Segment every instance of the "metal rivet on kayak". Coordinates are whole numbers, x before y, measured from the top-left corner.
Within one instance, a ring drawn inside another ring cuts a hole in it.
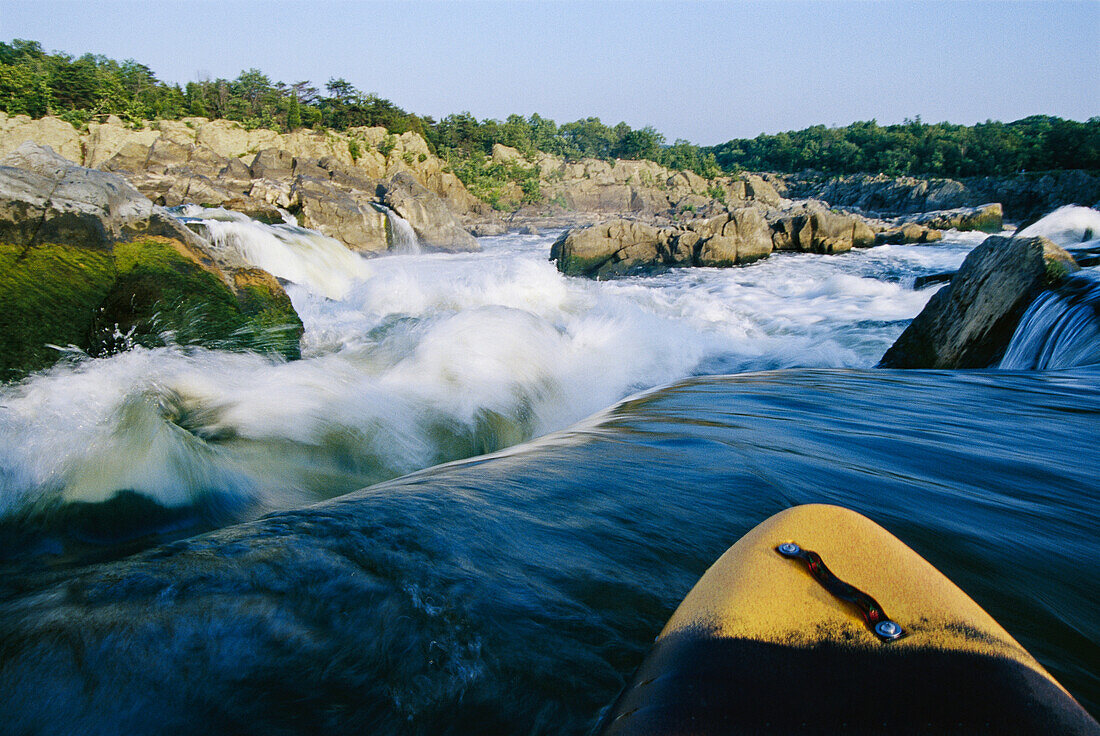
[[[790,557],[796,556],[802,551],[798,544],[791,542],[781,544],[776,548],[779,553],[785,556]]]
[[[895,622],[888,620],[884,620],[875,625],[874,630],[876,634],[885,640],[892,640],[901,636],[903,632],[902,627]]]

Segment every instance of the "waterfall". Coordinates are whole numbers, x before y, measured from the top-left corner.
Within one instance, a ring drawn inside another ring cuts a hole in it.
[[[406,254],[418,254],[422,252],[416,233],[410,223],[388,207],[380,205],[387,218],[391,238],[390,249],[393,253]]]
[[[243,214],[219,208],[205,208],[193,205],[186,205],[173,211],[176,217],[208,239],[215,247],[236,253],[247,263],[265,270],[278,277],[305,287],[311,292],[333,299],[343,299],[354,283],[366,278],[371,270],[367,261],[338,241],[319,232],[298,226],[293,216],[284,213],[284,222],[270,225],[256,221]]]
[[[1093,272],[1084,272],[1071,277],[1055,290],[1044,292],[1030,306],[1018,325],[1000,365],[1001,369],[1059,369],[1100,364],[1100,279]]]

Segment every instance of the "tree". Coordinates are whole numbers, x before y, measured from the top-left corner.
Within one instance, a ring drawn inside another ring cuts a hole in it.
[[[348,103],[360,96],[360,92],[349,82],[342,78],[330,78],[326,85],[326,88],[334,99],[344,103]]]
[[[660,154],[660,148],[665,142],[664,137],[651,126],[637,130],[629,130],[619,140],[612,151],[612,155],[618,158],[629,159],[642,159],[657,160]]]
[[[291,95],[289,99],[289,105],[286,120],[286,128],[291,131],[302,126],[302,120],[300,112],[300,106],[296,95]]]

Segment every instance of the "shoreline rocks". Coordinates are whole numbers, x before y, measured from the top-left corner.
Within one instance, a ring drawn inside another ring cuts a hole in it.
[[[0,161],[0,332],[0,381],[18,377],[53,364],[62,354],[49,345],[72,345],[91,355],[106,355],[135,345],[158,346],[166,341],[276,353],[288,359],[299,358],[299,340],[304,328],[283,288],[274,277],[217,251],[115,174],[80,167],[47,148],[27,143]]]
[[[996,202],[1003,206],[1002,216],[1017,221],[1036,219],[1064,205],[1073,204],[1095,206],[1100,203],[1100,172],[1071,171],[1030,172],[1000,176],[972,177],[957,179],[858,174],[836,176],[813,172],[773,175],[778,191],[786,197],[823,199],[835,206],[855,208],[870,215],[892,217],[959,208],[979,207],[985,203]]]
[[[852,214],[829,210],[822,203],[804,202],[782,209],[754,206],[730,207],[719,214],[672,225],[660,226],[635,220],[618,219],[570,229],[562,233],[552,247],[550,257],[563,274],[600,279],[657,273],[676,267],[727,267],[745,265],[766,257],[776,251],[787,251],[835,254],[872,246],[885,226]],[[939,232],[912,224],[918,238],[937,239]]]
[[[967,207],[923,213],[912,218],[905,218],[910,222],[920,225],[941,230],[954,229],[960,231],[979,231],[994,234],[1001,232],[1004,223],[1003,216],[1003,209],[1001,203],[988,203],[975,207]]]
[[[1041,290],[1059,282],[1079,267],[1070,254],[1044,237],[1012,238],[991,236],[969,254],[949,283],[938,291],[882,358],[878,368],[928,368],[941,369],[984,368],[994,366],[1003,355],[1024,312]]]

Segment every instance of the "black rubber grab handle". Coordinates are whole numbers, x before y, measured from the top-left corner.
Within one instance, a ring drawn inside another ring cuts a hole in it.
[[[833,596],[856,607],[871,630],[883,641],[892,641],[898,639],[905,633],[901,626],[888,617],[881,605],[869,595],[839,578],[829,570],[818,553],[801,548],[797,543],[788,542],[778,545],[775,549],[782,556],[803,561],[812,577]]]

